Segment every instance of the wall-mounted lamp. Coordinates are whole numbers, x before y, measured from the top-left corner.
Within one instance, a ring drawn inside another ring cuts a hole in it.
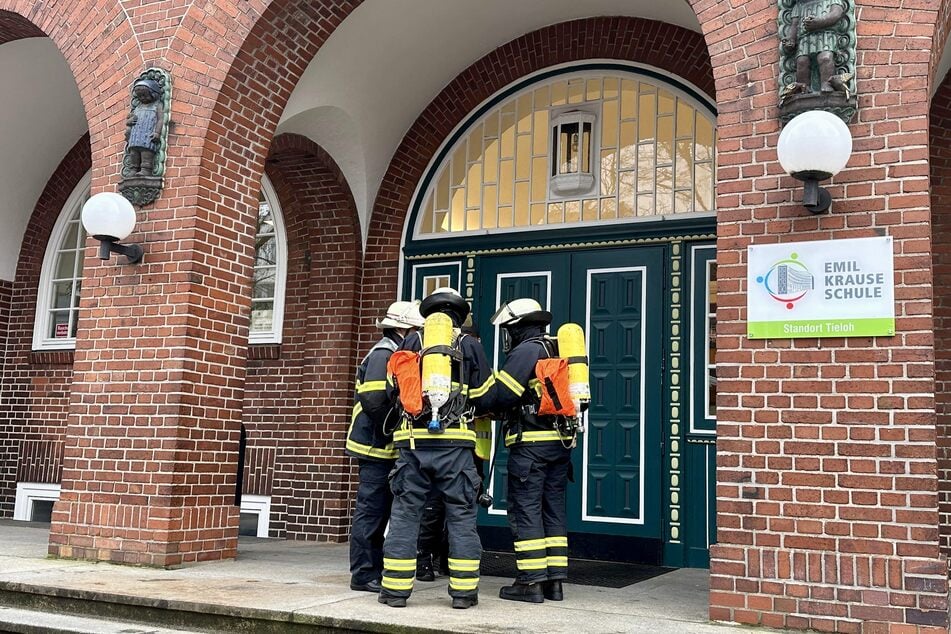
[[[135,209],[127,199],[118,193],[104,192],[93,195],[83,206],[81,219],[86,232],[101,242],[99,256],[101,260],[109,260],[111,252],[127,256],[129,263],[138,263],[143,258],[143,248],[137,244],[118,244],[119,241],[127,237],[135,227],[136,219]]]
[[[837,115],[824,111],[808,111],[794,117],[783,129],[779,137],[777,148],[778,158],[784,170],[793,177],[804,182],[803,206],[814,214],[826,212],[831,204],[831,196],[826,189],[819,187],[819,181],[830,178],[843,169],[850,158],[852,147],[852,139],[847,125]]]

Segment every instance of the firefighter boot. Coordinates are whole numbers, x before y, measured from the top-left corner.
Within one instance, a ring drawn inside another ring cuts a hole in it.
[[[397,597],[381,592],[378,598],[378,602],[382,604],[397,608],[404,608],[407,604],[407,599],[404,597]]]
[[[433,557],[430,553],[418,552],[417,555],[417,563],[416,578],[421,581],[428,582],[435,581],[435,575],[433,563]]]
[[[478,604],[478,596],[474,596],[470,597],[452,597],[452,609],[467,609]]]
[[[543,593],[545,599],[556,601],[562,601],[564,597],[562,585],[562,580],[550,580],[548,581],[542,582]]]
[[[525,584],[516,582],[513,585],[501,587],[499,595],[501,599],[534,603],[540,603],[544,602],[544,596],[542,586],[538,583]]]

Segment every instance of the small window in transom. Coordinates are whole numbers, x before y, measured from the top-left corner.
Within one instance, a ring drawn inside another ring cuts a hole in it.
[[[422,281],[423,291],[422,297],[424,298],[430,295],[438,288],[445,288],[451,286],[450,276],[446,275],[439,275],[435,276],[425,276]]]
[[[551,164],[551,193],[557,197],[567,197],[588,194],[594,189],[595,177],[592,170],[591,157],[594,151],[593,144],[593,127],[596,115],[585,111],[572,110],[553,118],[552,125]]]
[[[469,125],[460,140],[445,153],[423,198],[415,235],[429,237],[466,233],[502,232],[523,228],[552,228],[581,223],[614,222],[714,210],[715,130],[714,117],[686,94],[658,80],[622,72],[598,74],[587,72],[549,78],[499,102],[482,118]]]

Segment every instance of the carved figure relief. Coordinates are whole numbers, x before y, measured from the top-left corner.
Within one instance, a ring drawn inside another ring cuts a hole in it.
[[[781,41],[780,116],[784,122],[806,110],[824,110],[838,114],[847,124],[856,111],[855,78],[855,30],[854,4],[852,0],[780,0],[779,33]]]
[[[151,204],[159,197],[163,186],[171,97],[171,77],[165,70],[153,68],[146,71],[136,79],[132,87],[131,109],[126,119],[126,145],[122,169],[122,177],[118,189],[132,203],[139,206]]]

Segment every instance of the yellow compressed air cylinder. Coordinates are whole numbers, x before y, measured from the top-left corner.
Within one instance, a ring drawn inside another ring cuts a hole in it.
[[[432,420],[429,424],[429,431],[435,433],[442,431],[439,421],[439,410],[448,400],[451,390],[451,358],[446,354],[430,352],[423,355],[422,360],[421,386],[423,394],[428,400],[432,410]],[[423,347],[424,351],[435,346],[451,346],[453,337],[453,324],[451,319],[448,315],[441,313],[434,313],[426,317],[423,332]]]
[[[568,361],[569,389],[576,410],[580,417],[582,402],[590,402],[589,369],[586,354],[586,346],[584,332],[578,324],[566,323],[559,328],[557,334],[559,356]]]

